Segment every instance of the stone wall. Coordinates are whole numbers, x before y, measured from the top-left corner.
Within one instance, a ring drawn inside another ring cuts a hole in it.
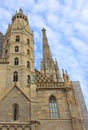
[[[41,128],[39,129],[44,130],[59,130],[57,129],[62,130],[66,129],[68,130],[72,130],[72,125],[70,113],[67,101],[66,92],[64,89],[52,89],[48,90],[50,89],[45,90],[43,89],[36,92],[35,100],[36,101],[31,104],[31,111],[32,109],[31,114],[32,120],[37,119],[35,120],[39,120],[41,124],[40,126]],[[51,95],[55,96],[57,101],[58,109],[58,111],[59,117],[54,119],[52,118],[51,117],[50,112],[49,99]]]
[[[5,89],[6,85],[6,82],[7,78],[6,80],[7,72],[7,64],[0,64],[0,97],[1,97],[3,89]]]
[[[86,129],[87,130],[88,130],[88,114],[86,106],[82,92],[81,87],[79,81],[72,81],[73,86],[75,91],[75,95],[78,100],[81,110],[82,115]]]
[[[14,120],[13,106],[15,103],[18,104],[19,108],[18,119],[19,122],[28,122],[30,121],[31,113],[31,109],[30,102],[20,90],[16,87],[13,88],[6,93],[8,94],[5,94],[4,98],[3,96],[0,102],[0,122],[13,122]]]

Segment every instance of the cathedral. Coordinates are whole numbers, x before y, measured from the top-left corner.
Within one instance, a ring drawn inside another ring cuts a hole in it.
[[[42,29],[43,58],[42,58],[40,70],[35,69],[35,65],[34,46],[34,35],[29,23],[28,18],[24,13],[22,9],[18,9],[20,10],[12,17],[12,22],[8,26],[8,27],[4,36],[0,31],[0,130],[88,130],[88,115],[86,107],[82,93],[79,81],[71,81],[67,72],[62,69],[62,74],[60,72],[57,61],[53,59],[47,37],[45,28]]]

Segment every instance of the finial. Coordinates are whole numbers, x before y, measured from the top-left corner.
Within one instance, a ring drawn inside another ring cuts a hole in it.
[[[66,75],[68,75],[67,70],[65,70]]]
[[[20,7],[19,12],[20,13],[24,14],[23,13],[23,11]]]
[[[66,76],[63,68],[62,71],[62,75],[65,82],[66,80]]]
[[[42,31],[45,32],[47,30],[43,27]]]
[[[44,28],[42,29],[43,37],[44,38],[46,38],[46,29]]]
[[[69,76],[67,72],[68,71],[65,71],[66,75],[66,79],[69,80]]]
[[[57,59],[55,57],[55,64],[58,65]]]

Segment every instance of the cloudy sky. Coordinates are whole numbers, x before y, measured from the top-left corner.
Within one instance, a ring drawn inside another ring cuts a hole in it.
[[[68,71],[71,80],[81,81],[80,82],[88,109],[88,0],[0,0],[0,30],[4,35],[6,30],[9,23],[11,23],[11,19],[15,12],[21,8],[23,9],[25,14],[28,15],[29,21],[31,28],[34,32],[35,40],[35,61],[36,59],[35,65],[38,70],[40,67],[40,61],[42,57],[42,34],[41,30],[44,26],[46,29],[46,31],[48,39],[51,49],[53,57],[57,59],[59,64],[60,70],[63,68]]]

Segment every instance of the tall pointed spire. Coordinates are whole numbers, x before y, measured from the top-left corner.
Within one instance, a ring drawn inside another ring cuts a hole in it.
[[[43,58],[46,58],[44,57],[48,58],[52,58],[52,57],[50,49],[48,42],[48,40],[46,34],[46,29],[44,28],[42,29],[43,37]]]
[[[41,63],[41,71],[46,75],[55,81],[59,80],[57,78],[56,68],[56,65],[52,57],[52,55],[50,49],[50,48],[46,34],[46,29],[44,28],[42,29],[43,39],[43,59]],[[57,69],[59,70],[58,67]]]

